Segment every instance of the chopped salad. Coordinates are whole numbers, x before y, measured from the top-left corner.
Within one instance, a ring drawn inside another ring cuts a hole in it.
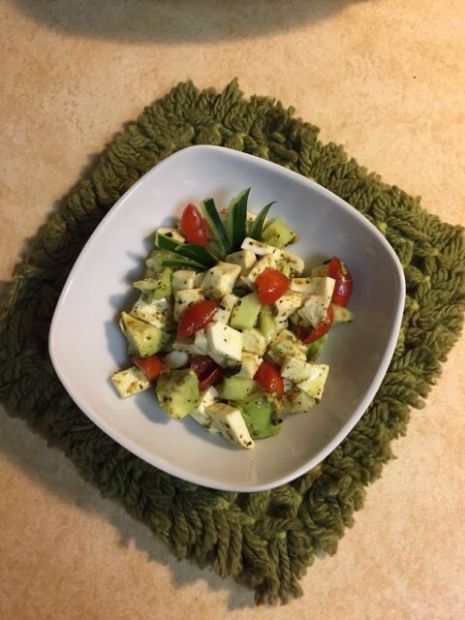
[[[110,379],[120,396],[124,398],[153,388],[161,407],[171,418],[182,419],[189,416],[205,428],[244,448],[253,449],[255,440],[273,436],[281,432],[285,415],[307,412],[322,399],[329,370],[329,365],[316,362],[332,326],[352,321],[352,313],[347,307],[352,291],[352,278],[347,266],[336,255],[305,273],[304,261],[287,249],[297,238],[297,233],[281,218],[269,219],[268,214],[273,202],[267,205],[256,215],[248,210],[249,188],[233,198],[227,209],[218,210],[212,198],[205,199],[199,207],[188,203],[175,227],[159,227],[154,236],[154,249],[146,260],[144,277],[132,284],[141,293],[132,308],[121,313],[120,327],[127,340],[130,366],[115,373]]]

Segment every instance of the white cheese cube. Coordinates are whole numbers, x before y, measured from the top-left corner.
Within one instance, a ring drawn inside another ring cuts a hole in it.
[[[319,295],[311,295],[302,308],[297,311],[302,320],[304,325],[308,327],[315,327],[327,319],[327,311],[328,305],[325,298]]]
[[[248,250],[242,250],[233,253],[226,256],[226,261],[240,266],[241,270],[241,275],[246,275],[256,262],[256,256],[252,251]]]
[[[283,384],[284,392],[290,392],[294,387],[294,385],[292,381],[288,379],[284,378],[283,379]]]
[[[290,315],[296,310],[302,306],[304,302],[304,296],[300,293],[291,290],[283,295],[274,303],[274,307],[276,311],[276,321],[281,322],[287,320]]]
[[[328,277],[311,277],[310,280],[310,290],[306,291],[310,294],[323,296],[325,302],[325,306],[328,307],[331,301],[333,295],[335,284],[335,279]]]
[[[216,311],[214,315],[212,321],[227,324],[229,321],[232,311],[231,309],[223,308],[219,306]]]
[[[166,298],[147,303],[141,296],[136,302],[131,310],[131,315],[143,320],[160,329],[168,329],[173,323],[173,304],[171,298]]]
[[[271,268],[276,269],[277,265],[275,260],[272,255],[266,255],[257,261],[253,268],[251,269],[246,277],[243,276],[241,279],[250,287],[255,281],[259,274],[263,272],[266,269]]]
[[[243,341],[243,350],[252,353],[259,355],[264,355],[266,348],[266,341],[264,336],[257,329],[253,328],[252,329],[244,330],[242,331]]]
[[[111,381],[118,392],[121,398],[126,398],[147,389],[151,386],[150,382],[145,375],[142,370],[135,366],[129,368],[113,374]]]
[[[287,357],[294,357],[306,361],[306,357],[307,351],[306,347],[293,333],[288,330],[283,330],[278,335],[270,344],[267,351],[269,356],[277,363],[281,365]]]
[[[193,289],[195,285],[196,272],[192,270],[184,270],[180,269],[173,272],[172,279],[172,293],[173,295],[180,290],[189,289]]]
[[[246,449],[253,449],[255,446],[254,442],[250,435],[241,412],[237,409],[229,405],[222,403],[216,403],[206,408],[206,413],[211,417],[211,424],[208,430],[217,431],[228,440]]]
[[[232,310],[239,300],[239,297],[236,295],[231,293],[229,294],[224,296],[220,302],[220,306],[223,308]]]
[[[281,368],[281,376],[296,383],[307,380],[314,375],[313,364],[310,364],[301,359],[293,357],[286,357]]]
[[[205,330],[202,329],[195,332],[194,344],[196,348],[200,354],[207,355],[208,351],[208,341]]]
[[[175,296],[174,307],[174,320],[178,321],[183,312],[190,306],[194,303],[200,301],[204,299],[203,291],[200,289],[184,289],[176,292]]]
[[[188,364],[189,360],[189,356],[187,352],[180,350],[174,350],[163,357],[162,362],[163,362],[163,366],[169,369],[175,369],[182,368]]]
[[[282,252],[280,249],[266,243],[253,239],[249,237],[245,237],[241,245],[241,248],[246,251],[249,251],[256,255],[261,256],[271,255],[276,260],[280,260]]]
[[[210,428],[211,422],[211,416],[206,413],[206,408],[214,404],[218,400],[219,396],[218,392],[215,387],[211,386],[207,390],[200,392],[200,398],[196,408],[191,411],[189,415],[197,422],[203,426]]]
[[[198,272],[200,273],[196,273],[194,284],[194,288],[200,288],[205,277],[205,272]]]
[[[173,351],[179,352],[183,352],[187,353],[191,355],[202,354],[202,351],[198,349],[196,345],[195,346],[195,341],[188,339],[175,339],[172,344]]]
[[[174,241],[178,242],[178,244],[182,244],[185,243],[185,239],[181,233],[175,228],[169,227],[161,227],[157,229],[157,234],[160,234],[170,238]]]
[[[253,379],[262,361],[262,357],[256,354],[245,351],[243,351],[241,361],[241,369],[237,376],[244,376]]]
[[[312,397],[319,401],[322,398],[325,385],[329,370],[329,366],[325,364],[309,364],[312,368],[311,376],[303,381],[297,383],[298,387]]]
[[[208,344],[208,354],[218,363],[217,359],[223,359],[227,365],[233,362],[237,363],[241,361],[243,338],[242,333],[234,329],[227,325],[220,323],[210,323],[206,328]]]
[[[201,285],[202,290],[207,298],[221,298],[231,293],[242,268],[238,265],[219,261],[218,264],[207,271]]]
[[[288,328],[288,321],[287,319],[278,321],[278,320],[275,319],[276,330],[277,334],[278,334],[284,330],[287,330]]]
[[[303,260],[298,256],[292,253],[285,250],[281,250],[280,264],[282,268],[287,267],[291,275],[300,275],[303,273],[305,265]]]

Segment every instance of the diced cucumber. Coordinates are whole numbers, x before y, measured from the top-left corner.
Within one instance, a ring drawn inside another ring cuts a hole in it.
[[[261,235],[263,240],[267,243],[276,247],[281,248],[293,242],[296,238],[296,233],[285,221],[280,218],[277,218],[266,226]]]

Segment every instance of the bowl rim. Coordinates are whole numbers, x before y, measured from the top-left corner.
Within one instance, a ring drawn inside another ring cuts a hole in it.
[[[85,243],[71,269],[61,292],[55,308],[50,326],[48,344],[51,362],[59,380],[69,395],[81,411],[106,434],[130,452],[156,468],[183,480],[213,489],[238,492],[254,492],[271,489],[287,483],[309,471],[324,460],[345,438],[359,421],[374,398],[386,374],[394,353],[402,320],[405,301],[405,276],[399,259],[392,247],[383,235],[366,217],[344,200],[315,181],[275,163],[250,154],[220,146],[206,145],[194,145],[181,149],[170,155],[142,175],[115,203],[104,216]],[[369,386],[359,404],[353,411],[349,418],[325,446],[299,467],[268,482],[257,484],[220,483],[203,475],[192,474],[141,446],[136,444],[121,431],[108,423],[84,403],[72,385],[72,380],[63,372],[59,362],[58,326],[67,295],[72,286],[88,249],[97,244],[109,225],[131,196],[154,173],[158,174],[166,167],[185,157],[194,155],[202,151],[249,162],[282,175],[299,184],[309,185],[324,197],[336,203],[338,207],[350,212],[360,225],[369,231],[383,247],[390,259],[397,278],[398,300],[387,343],[381,360]]]

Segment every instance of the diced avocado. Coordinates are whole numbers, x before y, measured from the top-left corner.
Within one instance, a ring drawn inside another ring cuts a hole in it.
[[[258,328],[262,334],[265,338],[266,344],[273,340],[277,333],[276,323],[269,306],[263,306],[260,311],[258,319]]]
[[[314,361],[318,358],[322,351],[328,339],[328,334],[325,335],[313,342],[307,345],[307,361]]]
[[[158,379],[156,388],[156,392],[161,408],[171,417],[177,419],[181,419],[187,415],[197,406],[200,397],[198,380],[194,371],[190,369],[182,369],[162,372]]]
[[[353,318],[353,313],[347,308],[333,303],[332,305],[333,315],[333,319],[334,323],[343,323],[352,322]]]
[[[220,387],[221,393],[223,398],[232,401],[240,401],[247,398],[257,386],[253,379],[242,376],[238,376],[237,374],[230,377],[224,378]]]
[[[161,271],[165,268],[162,263],[163,259],[167,259],[173,256],[173,253],[166,250],[154,250],[150,255],[145,261],[146,269],[145,278],[149,277],[153,277],[153,275]]]
[[[305,361],[307,353],[305,345],[291,332],[285,329],[279,333],[277,337],[271,342],[268,348],[268,354],[275,362],[281,365],[287,357],[295,357]]]
[[[297,235],[295,231],[289,227],[289,226],[285,221],[280,218],[276,218],[269,224],[265,227],[262,233],[262,239],[267,243],[278,248],[282,248],[291,243],[295,240]]]
[[[251,437],[241,412],[238,408],[233,407],[224,403],[215,403],[206,408],[206,413],[211,417],[211,424],[209,428],[209,432],[218,432],[224,437],[230,441],[237,444],[242,447],[248,449],[253,449],[255,446],[253,439]]]
[[[120,326],[128,341],[129,347],[132,351],[136,352],[140,357],[148,357],[158,352],[166,342],[166,338],[162,330],[148,323],[125,312],[121,313]]]
[[[285,394],[282,400],[282,413],[285,414],[308,412],[316,403],[315,399],[299,388],[294,388]]]
[[[141,291],[144,295],[145,300],[150,303],[157,300],[166,298],[172,294],[171,281],[172,273],[172,269],[168,268],[164,268],[162,271],[155,274],[151,278],[147,278],[133,282],[133,286]]]
[[[255,292],[252,292],[240,299],[233,308],[230,320],[230,324],[234,329],[243,330],[251,329],[255,324],[262,307]]]
[[[312,369],[312,373],[310,377],[297,383],[297,387],[299,388],[318,401],[322,398],[325,385],[329,370],[329,366],[325,364],[311,364]]]
[[[151,384],[143,372],[138,367],[134,366],[127,369],[114,373],[111,378],[112,383],[122,398],[126,398],[149,388]]]
[[[241,411],[252,438],[257,439],[262,439],[276,435],[282,430],[282,421],[278,409],[273,400],[261,395],[256,395],[236,404]]]

